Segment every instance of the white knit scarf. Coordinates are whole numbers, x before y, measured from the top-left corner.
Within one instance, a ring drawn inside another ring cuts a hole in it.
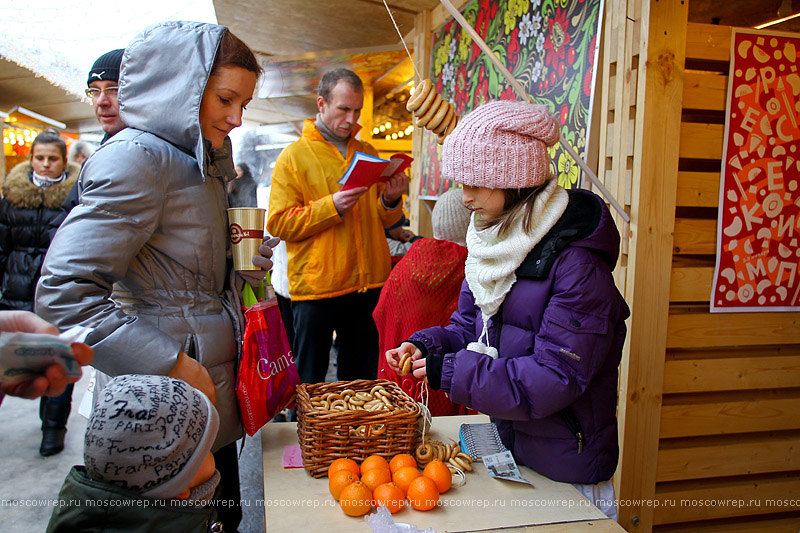
[[[508,232],[502,237],[498,235],[498,226],[482,230],[477,229],[475,225],[475,214],[473,214],[467,233],[467,242],[468,254],[465,269],[466,280],[478,306],[482,311],[483,328],[477,342],[470,343],[466,349],[489,355],[495,359],[498,354],[496,348],[489,346],[488,331],[488,320],[497,312],[516,279],[515,272],[528,254],[556,223],[565,211],[568,203],[568,193],[552,179],[545,188],[535,197],[530,229],[523,228],[524,210],[515,217]]]

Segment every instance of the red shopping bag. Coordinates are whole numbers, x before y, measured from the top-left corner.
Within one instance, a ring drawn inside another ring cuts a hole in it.
[[[239,365],[236,392],[243,425],[248,435],[253,435],[283,409],[294,404],[296,386],[301,382],[274,294],[262,301],[257,301],[252,288],[246,282],[243,294],[245,305],[245,325],[242,357]]]

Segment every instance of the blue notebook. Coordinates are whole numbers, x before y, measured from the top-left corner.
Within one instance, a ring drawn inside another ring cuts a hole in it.
[[[494,423],[481,423],[477,424],[462,424],[460,427],[460,446],[463,451],[471,456],[475,460],[480,460],[485,456],[503,452],[507,450],[500,438],[497,427]]]

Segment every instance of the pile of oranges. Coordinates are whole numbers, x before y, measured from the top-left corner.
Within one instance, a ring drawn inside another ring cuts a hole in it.
[[[453,475],[443,461],[430,461],[421,473],[414,457],[408,454],[397,454],[389,461],[378,455],[370,455],[359,465],[355,460],[348,458],[340,458],[333,461],[328,470],[329,489],[333,497],[338,501],[344,513],[350,516],[361,516],[369,512],[373,506],[384,505],[393,514],[401,510],[407,501],[415,510],[427,511],[436,507],[440,495],[450,489]]]

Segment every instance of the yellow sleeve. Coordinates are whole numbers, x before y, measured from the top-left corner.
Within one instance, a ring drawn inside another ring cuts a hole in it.
[[[282,155],[277,161],[273,171],[267,228],[271,235],[280,237],[283,241],[301,241],[329,228],[343,220],[336,210],[331,194],[305,204],[302,188],[302,177],[289,165],[286,158]]]

